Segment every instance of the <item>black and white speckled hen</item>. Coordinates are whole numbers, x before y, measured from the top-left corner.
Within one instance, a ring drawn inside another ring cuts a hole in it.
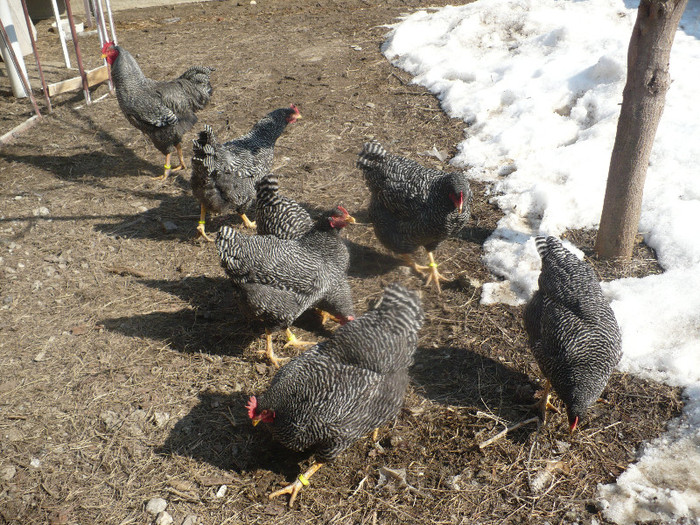
[[[526,306],[524,313],[525,324],[533,354],[546,380],[545,391],[539,404],[544,418],[551,386],[565,404],[571,431],[575,429],[588,409],[600,396],[621,356],[621,337],[620,330],[612,309],[603,295],[601,287],[593,268],[565,248],[557,238],[551,237],[536,237],[536,245],[543,265],[539,278],[539,289]]]
[[[209,77],[214,68],[198,66],[191,67],[175,80],[157,82],[146,77],[132,55],[122,47],[109,42],[103,46],[102,55],[111,66],[111,73],[119,106],[130,123],[145,134],[165,157],[164,173],[158,179],[166,179],[170,172],[186,168],[181,147],[182,137],[198,122],[195,112],[205,107],[213,92]],[[170,159],[173,148],[177,151],[180,165],[171,169]]]
[[[379,142],[370,142],[365,144],[356,164],[362,171],[371,194],[369,213],[377,237],[382,244],[399,255],[410,266],[419,273],[428,273],[427,285],[433,280],[440,292],[440,280],[446,280],[438,271],[433,254],[439,243],[463,229],[469,220],[472,195],[466,175],[460,172],[450,173],[424,167],[412,160],[388,153]],[[429,258],[429,266],[420,266],[413,260],[413,253],[421,246],[425,247]]]
[[[403,403],[404,394],[409,381],[408,369],[412,363],[423,316],[419,295],[397,284],[393,284],[387,287],[379,304],[357,319],[339,328],[330,339],[315,346],[291,361],[278,371],[267,390],[258,397],[252,396],[247,406],[249,415],[254,425],[261,421],[269,424],[275,438],[286,447],[296,451],[312,450],[315,455],[315,463],[291,485],[270,494],[270,498],[289,493],[291,506],[303,485],[308,485],[308,479],[325,463],[335,458],[357,440],[395,417]]]
[[[349,261],[348,248],[339,234],[340,230],[355,220],[340,205],[328,215],[320,217],[309,232],[297,239],[288,240],[280,239],[272,235],[245,235],[225,225],[220,229],[216,242],[222,266],[233,282],[239,294],[243,312],[262,323],[266,332],[266,355],[275,366],[279,366],[279,361],[275,355],[272,345],[271,331],[286,328],[288,343],[284,346],[315,344],[297,340],[288,328],[306,310],[316,307],[335,315],[343,324],[354,317],[351,293],[347,280]]]
[[[314,227],[314,221],[306,209],[294,200],[279,194],[279,183],[277,177],[273,174],[263,177],[256,187],[256,226],[258,235],[273,235],[278,238],[288,240],[299,239]],[[336,316],[317,307],[323,324],[329,319],[342,324],[345,320]],[[288,332],[288,344],[307,344],[303,341],[297,341],[291,332]]]
[[[273,235],[281,239],[291,240],[300,238],[314,227],[314,222],[307,210],[294,200],[279,194],[279,185],[278,178],[272,173],[262,178],[256,187],[256,223],[258,235]]]
[[[255,228],[255,223],[251,222],[246,215],[254,203],[256,192],[255,187],[262,177],[268,174],[273,162],[275,144],[289,123],[295,123],[301,116],[296,106],[292,105],[288,108],[280,108],[269,113],[254,125],[250,132],[243,136],[222,144],[218,142],[211,127],[207,126],[193,142],[193,150],[191,186],[194,195],[200,203],[201,209],[199,224],[197,228],[199,235],[210,241],[205,230],[205,219],[207,211],[218,213],[234,211],[240,215],[245,225],[250,228]]]

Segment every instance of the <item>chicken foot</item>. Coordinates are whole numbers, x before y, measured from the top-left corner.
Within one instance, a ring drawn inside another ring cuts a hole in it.
[[[330,313],[319,308],[316,308],[316,312],[320,315],[322,325],[325,325],[326,322],[330,320],[340,324],[342,323],[342,319]]]
[[[432,252],[428,252],[429,262],[428,266],[418,265],[410,254],[401,254],[400,256],[405,263],[418,273],[424,276],[428,274],[425,284],[426,286],[433,282],[435,283],[438,293],[441,293],[440,281],[446,281],[450,280],[438,272],[437,267],[437,263],[436,263]]]
[[[265,354],[268,359],[273,365],[276,368],[280,368],[282,362],[287,360],[284,358],[278,358],[275,353],[272,341],[272,333],[267,329],[265,330],[266,336],[265,334],[266,342],[266,346],[265,350],[259,350],[258,353]]]
[[[168,177],[172,171],[178,171],[186,168],[182,148],[179,142],[175,147],[178,155],[180,164],[175,167],[171,167],[171,153],[167,153],[165,159],[164,171],[163,175],[151,178],[154,180],[158,180],[165,181]]]
[[[290,346],[304,347],[317,344],[317,342],[306,341],[300,340],[293,334],[288,327],[285,332],[287,339],[287,343],[282,348],[286,348]]]
[[[210,237],[206,234],[205,228],[206,220],[205,222],[206,213],[206,209],[203,203],[200,207],[200,217],[197,228],[196,228],[198,232],[198,236],[201,237],[210,242],[214,242],[214,239]]]
[[[547,409],[551,409],[557,413],[560,411],[553,405],[549,402],[551,389],[551,384],[549,380],[546,380],[545,386],[539,401],[538,401],[532,405],[533,409],[537,410],[541,420],[544,422],[546,418],[546,413]]]
[[[440,274],[437,268],[437,264],[434,259],[433,253],[428,251],[429,262],[428,266],[430,274],[427,279],[425,284],[428,285],[433,281],[437,288],[438,293],[441,293],[440,281],[446,281],[450,280],[441,274]]]
[[[324,465],[324,463],[314,462],[304,474],[300,474],[296,480],[292,483],[283,488],[272,493],[268,497],[270,500],[284,494],[290,494],[290,499],[288,504],[291,508],[299,492],[303,487],[309,485],[309,478]]]
[[[245,226],[250,229],[255,229],[256,227],[256,222],[254,221],[250,221],[250,220],[246,215],[245,213],[240,213],[242,214],[239,214]]]

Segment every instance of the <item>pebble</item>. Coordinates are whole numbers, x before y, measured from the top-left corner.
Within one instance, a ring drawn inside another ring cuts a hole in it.
[[[11,480],[16,474],[17,470],[14,466],[11,465],[0,469],[0,479],[7,481]]]
[[[41,460],[38,458],[32,458],[30,462],[30,466],[37,469],[41,467]]]
[[[155,525],[169,525],[173,524],[174,521],[172,517],[168,512],[162,511],[157,516],[155,521]]]
[[[33,210],[33,215],[36,216],[49,216],[50,214],[50,210],[46,207],[42,206]]]
[[[158,428],[162,427],[167,424],[167,423],[170,419],[170,417],[169,413],[161,412],[155,412],[153,416],[153,421]]]
[[[157,497],[149,500],[146,506],[146,511],[150,514],[154,515],[158,515],[164,512],[168,504],[166,500],[162,498]],[[170,522],[172,524],[172,517]]]
[[[226,495],[227,489],[227,485],[223,484],[225,485],[221,485],[216,494],[217,499],[218,498],[222,498]]]
[[[183,520],[182,525],[197,525],[197,516],[195,515],[189,515]]]

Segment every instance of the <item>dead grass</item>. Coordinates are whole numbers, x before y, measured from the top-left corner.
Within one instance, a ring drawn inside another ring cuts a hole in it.
[[[150,180],[162,163],[156,151],[123,118],[113,97],[81,110],[79,95],[56,100],[56,111],[0,156],[0,475],[10,466],[17,472],[8,479],[0,478],[0,524],[148,523],[144,502],[161,495],[178,525],[192,513],[203,523],[332,523],[336,524],[411,523],[589,523],[593,517],[604,523],[593,502],[597,484],[610,482],[633,460],[641,443],[660,435],[682,406],[679,390],[617,373],[580,431],[569,437],[563,415],[551,414],[545,427],[524,426],[481,451],[477,444],[533,414],[527,408],[538,386],[539,373],[527,348],[518,307],[481,305],[465,274],[486,281],[480,246],[501,216],[476,183],[475,226],[465,239],[445,242],[436,253],[442,271],[455,277],[439,297],[431,288],[423,291],[426,318],[404,410],[390,428],[381,428],[379,447],[364,439],[318,473],[293,510],[265,497],[272,489],[294,477],[310,460],[285,450],[248,422],[243,409],[246,397],[265,388],[274,371],[256,358],[263,343],[235,308],[213,247],[193,241],[198,208],[188,189],[188,172],[164,185]],[[155,78],[173,76],[194,62],[216,66],[214,99],[200,117],[225,139],[239,135],[270,109],[296,102],[305,117],[279,140],[276,161],[283,190],[315,211],[342,204],[363,222],[369,195],[353,163],[364,140],[377,137],[393,151],[440,167],[438,160],[418,154],[436,147],[452,155],[463,134],[462,124],[444,117],[436,100],[387,63],[379,52],[385,29],[400,13],[427,3],[393,1],[379,6],[362,1],[309,3],[302,0],[262,0],[256,8],[229,1],[125,12],[117,17],[120,42],[137,54],[146,73]],[[346,232],[352,250],[351,283],[359,313],[393,280],[419,289],[423,282],[378,245],[371,228],[360,225]],[[633,263],[620,270],[593,262],[603,279],[659,272],[651,252],[636,253]],[[407,487],[392,481],[380,487],[381,468],[404,469]],[[320,338],[329,335],[308,319],[300,323],[300,336]],[[590,255],[593,239],[590,232],[571,232],[569,238]],[[0,115],[18,114],[19,103],[2,97]],[[237,218],[215,218],[209,230]],[[225,483],[226,495],[215,496]]]

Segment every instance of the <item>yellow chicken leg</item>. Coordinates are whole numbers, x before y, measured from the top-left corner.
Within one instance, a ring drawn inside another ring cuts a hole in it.
[[[532,408],[537,410],[540,417],[543,422],[545,421],[547,409],[551,409],[557,413],[559,413],[558,409],[549,402],[551,389],[551,384],[549,380],[546,380],[545,386],[539,401],[532,405]]]
[[[272,493],[268,497],[270,500],[284,494],[290,494],[290,499],[288,503],[289,507],[292,506],[299,492],[303,487],[309,485],[309,478],[325,464],[316,462],[312,464],[304,474],[300,474],[296,480],[292,483],[283,488]]]
[[[245,213],[241,213],[240,216],[244,224],[247,228],[254,229],[256,228],[256,222],[254,221],[250,221],[248,217],[247,217]]]
[[[437,268],[437,264],[434,259],[432,252],[428,252],[429,262],[428,268],[430,272],[425,284],[428,285],[432,282],[434,282],[437,288],[438,293],[441,293],[440,281],[448,281],[449,279],[440,274]]]
[[[315,342],[299,340],[288,327],[286,330],[287,343],[282,347],[285,348],[292,346],[303,347],[318,344]]]
[[[206,212],[206,207],[202,204],[200,208],[200,217],[197,228],[198,234],[199,237],[203,237],[206,241],[212,242],[215,240],[206,234],[205,228],[206,220],[205,222]]]
[[[324,326],[326,322],[330,320],[340,324],[342,321],[342,319],[330,313],[319,308],[316,308],[316,312],[321,316],[321,322]]]
[[[182,146],[181,148],[181,143],[179,143],[175,145],[175,146],[178,156],[180,165],[170,169],[172,170],[170,171],[177,171],[182,170],[187,168],[183,155]]]
[[[171,171],[170,158],[171,160],[171,153],[167,153],[166,155],[163,175],[155,177],[152,177],[153,180],[158,180],[165,181],[168,177]]]
[[[274,350],[272,340],[272,336],[270,331],[266,329],[265,331],[266,333],[266,346],[265,350],[259,350],[258,353],[265,354],[266,356],[275,368],[280,368],[281,364],[286,359],[281,359],[276,356]]]

